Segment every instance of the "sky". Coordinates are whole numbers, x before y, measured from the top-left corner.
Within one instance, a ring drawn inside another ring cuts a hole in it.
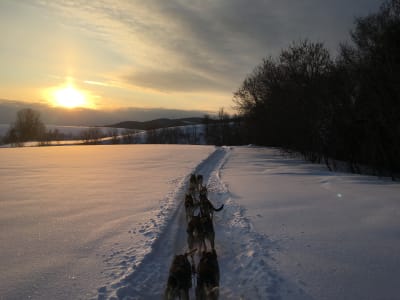
[[[0,115],[8,115],[13,111],[6,108],[15,107],[22,103],[36,107],[59,108],[63,110],[109,112],[130,111],[137,119],[150,118],[139,115],[138,111],[152,111],[155,116],[189,116],[215,112],[223,106],[227,112],[233,112],[232,96],[244,79],[265,57],[274,56],[293,42],[306,38],[324,43],[334,56],[340,42],[347,41],[355,18],[377,11],[382,1],[378,0],[213,0],[133,0],[117,1],[95,0],[90,1],[76,0],[0,0]]]

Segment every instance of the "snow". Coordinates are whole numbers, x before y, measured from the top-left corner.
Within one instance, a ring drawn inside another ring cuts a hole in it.
[[[297,159],[284,157],[275,149],[252,147],[224,147],[177,145],[106,145],[89,146],[22,148],[0,148],[0,263],[0,299],[161,299],[173,256],[187,251],[183,199],[191,172],[202,173],[209,190],[209,197],[216,207],[225,203],[224,210],[215,213],[216,246],[221,272],[220,299],[397,299],[400,289],[398,282],[400,275],[400,223],[399,184],[374,177],[328,172],[323,166],[307,164]]]
[[[123,128],[103,127],[72,126],[52,125],[46,124],[46,130],[51,131],[57,131],[65,137],[61,140],[46,141],[46,145],[60,146],[71,145],[81,145],[88,142],[81,138],[86,131],[96,128],[99,132],[101,137],[96,138],[96,144],[113,144],[115,138],[118,143],[126,143],[127,133],[129,134],[130,143],[140,144],[147,143],[149,135],[153,135],[153,141],[148,142],[153,143],[155,142],[165,144],[194,144],[203,145],[207,144],[205,138],[205,128],[203,124],[190,125],[162,128],[151,130],[135,130]],[[0,124],[0,148],[14,147],[10,144],[1,144],[1,139],[6,136],[10,128],[10,124]],[[27,141],[29,142],[24,142],[20,145],[27,147],[34,147],[42,145],[37,141]],[[177,135],[176,139],[172,138]]]
[[[246,209],[246,215],[250,220],[256,232],[267,235],[270,240],[274,241],[271,251],[274,262],[273,266],[277,271],[282,280],[279,287],[282,299],[398,299],[400,291],[399,279],[400,271],[400,197],[400,185],[391,181],[373,177],[329,172],[322,166],[308,164],[299,160],[282,157],[278,152],[271,149],[238,147],[234,149],[228,164],[223,168],[222,177],[227,183],[231,196]]]
[[[148,252],[162,225],[175,205],[175,190],[198,163],[212,152],[215,147],[187,146],[160,146],[148,145],[122,146],[87,146],[24,148],[5,148],[0,150],[0,212],[0,261],[2,267],[0,273],[0,295],[6,299],[87,299],[96,295],[98,288],[121,276]]]

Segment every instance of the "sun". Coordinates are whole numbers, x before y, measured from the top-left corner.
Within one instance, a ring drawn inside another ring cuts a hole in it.
[[[66,108],[70,108],[83,107],[87,106],[87,102],[85,96],[83,92],[81,92],[72,85],[68,85],[68,86],[55,90],[53,94],[54,96],[55,103],[57,106],[61,106]]]

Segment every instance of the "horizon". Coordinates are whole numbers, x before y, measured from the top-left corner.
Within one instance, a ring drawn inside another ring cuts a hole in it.
[[[39,0],[19,1],[4,0],[0,2],[0,28],[3,38],[0,42],[0,62],[2,66],[0,70],[0,124],[8,121],[7,115],[21,106],[29,106],[40,111],[44,119],[54,120],[63,119],[77,122],[102,123],[112,119],[116,121],[136,120],[140,121],[163,117],[174,118],[215,113],[222,107],[229,113],[233,113],[232,96],[246,76],[266,57],[273,56],[293,42],[304,39],[323,42],[334,57],[340,42],[347,42],[355,19],[377,10],[382,1],[378,0],[350,1],[322,1],[312,0],[301,3],[291,1],[269,2],[259,0],[248,3],[222,0],[217,2],[185,2],[156,0],[144,3],[138,1],[106,3],[95,1],[84,4],[77,2],[52,1],[48,3]],[[121,113],[121,119],[116,120],[116,112]],[[125,115],[135,117],[126,119]]]
[[[165,118],[170,119],[193,118],[201,118],[205,115],[214,116],[217,112],[206,111],[153,108],[149,109],[143,108],[120,108],[112,110],[97,110],[89,108],[78,108],[72,109],[60,107],[54,107],[37,103],[30,103],[15,101],[6,101],[0,99],[0,124],[12,124],[15,120],[16,114],[20,109],[29,108],[39,112],[42,120],[45,124],[64,126],[103,126],[128,121],[145,122]]]

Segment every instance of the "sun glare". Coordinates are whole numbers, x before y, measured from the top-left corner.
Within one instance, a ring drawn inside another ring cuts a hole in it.
[[[85,95],[81,92],[73,87],[72,85],[71,85],[66,86],[66,87],[58,89],[54,92],[55,104],[62,107],[69,108],[82,107],[87,106],[86,103]]]

